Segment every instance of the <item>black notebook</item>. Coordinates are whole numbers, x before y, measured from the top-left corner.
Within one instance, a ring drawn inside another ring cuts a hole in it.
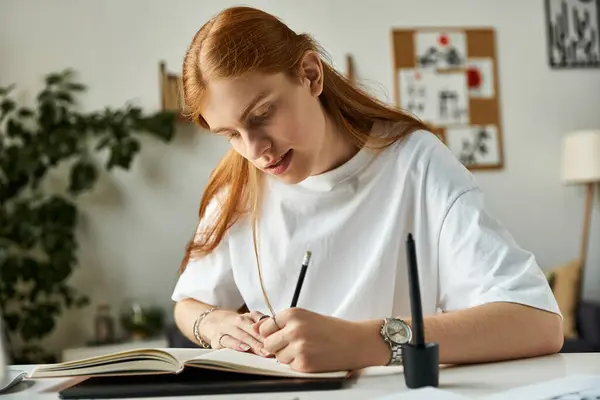
[[[315,391],[343,389],[351,380],[347,377],[317,378],[301,378],[268,376],[264,375],[243,374],[218,370],[210,370],[191,368],[184,370],[178,374],[107,376],[92,377],[59,392],[60,399],[95,399],[118,398],[153,397],[180,396],[219,394],[303,391]]]

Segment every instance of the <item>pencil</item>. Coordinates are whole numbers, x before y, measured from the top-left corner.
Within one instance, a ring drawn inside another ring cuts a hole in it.
[[[300,273],[295,290],[291,305],[290,307],[292,308],[297,306],[297,304],[303,283],[309,263],[310,263],[311,255],[312,254],[310,251],[306,251],[303,261]]]

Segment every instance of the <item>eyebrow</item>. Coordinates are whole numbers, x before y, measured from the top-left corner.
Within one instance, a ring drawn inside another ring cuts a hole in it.
[[[248,115],[257,104],[262,100],[268,96],[272,92],[265,90],[253,98],[244,108],[240,115],[239,120],[240,122],[245,120],[248,116]],[[214,133],[218,133],[222,131],[226,131],[230,129],[226,128],[217,128],[212,130]]]

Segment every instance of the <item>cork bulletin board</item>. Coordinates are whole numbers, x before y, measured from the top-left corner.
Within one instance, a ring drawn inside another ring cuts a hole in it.
[[[394,78],[394,97],[396,104],[415,115],[428,124],[431,128],[468,169],[502,169],[504,164],[497,58],[495,44],[495,31],[491,28],[429,28],[397,29],[392,31]]]

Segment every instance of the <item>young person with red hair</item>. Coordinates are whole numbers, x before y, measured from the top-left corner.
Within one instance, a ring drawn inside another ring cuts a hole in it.
[[[205,24],[195,35],[184,58],[182,79],[185,108],[194,123],[227,139],[232,147],[211,175],[200,205],[198,227],[189,245],[173,295],[176,323],[185,336],[205,347],[228,348],[274,358],[300,371],[348,370],[377,365],[396,365],[402,362],[401,345],[411,340],[410,306],[404,240],[410,232],[416,241],[426,341],[439,343],[441,363],[471,363],[536,356],[558,352],[562,345],[562,319],[555,299],[533,255],[518,246],[514,239],[484,207],[482,194],[473,176],[423,123],[402,110],[380,102],[344,78],[327,63],[319,46],[309,35],[295,33],[279,19],[265,12],[247,7],[227,8]],[[306,249],[313,253],[297,307],[289,308]]]

